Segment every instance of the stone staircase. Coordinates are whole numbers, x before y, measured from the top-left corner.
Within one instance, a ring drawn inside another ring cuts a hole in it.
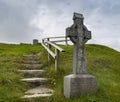
[[[45,70],[43,70],[41,69],[42,65],[40,59],[37,54],[33,54],[29,55],[25,55],[22,63],[23,63],[22,67],[24,67],[20,70],[18,70],[18,72],[23,74],[24,76],[24,78],[20,80],[25,82],[28,83],[31,87],[32,85],[32,88],[26,91],[24,96],[22,97],[25,98],[29,98],[44,97],[51,96],[54,92],[55,91],[46,87],[47,85],[50,81],[50,79],[42,76],[45,76]]]

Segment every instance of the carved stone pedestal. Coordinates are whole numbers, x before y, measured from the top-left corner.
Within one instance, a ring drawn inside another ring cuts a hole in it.
[[[72,75],[65,76],[64,79],[64,96],[70,98],[74,97],[78,97],[82,94],[89,93],[91,94],[96,92],[97,90],[97,81],[95,77],[91,75],[87,74],[81,74],[75,75],[77,74],[70,74]]]

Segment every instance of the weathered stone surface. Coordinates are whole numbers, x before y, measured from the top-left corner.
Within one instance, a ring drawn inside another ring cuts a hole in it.
[[[44,82],[48,81],[48,78],[25,78],[20,80],[28,82],[34,82],[32,83],[37,82]]]
[[[28,95],[31,94],[29,95],[36,94],[48,94],[49,92],[49,94],[54,92],[54,90],[47,88],[39,86],[40,87],[36,87],[32,89],[30,89],[24,93],[27,95]]]
[[[49,81],[51,79],[45,78],[25,78],[20,80],[28,83],[30,83],[35,86],[43,85]]]
[[[23,61],[22,62],[22,63],[27,64],[40,64],[42,62],[39,60],[25,60]]]
[[[33,39],[33,44],[38,44],[38,40],[37,39]]]
[[[46,72],[43,70],[19,70],[17,71],[24,74],[24,76],[36,77],[44,74]]]
[[[35,60],[33,61],[40,60],[38,56],[39,55],[33,54],[29,55],[25,55],[23,56],[25,60],[30,60],[28,61]]]
[[[44,65],[40,64],[22,64],[23,68],[26,69],[42,69],[40,68]]]
[[[52,94],[34,94],[32,95],[24,95],[23,99],[24,98],[33,98],[44,97],[48,97],[54,95]]]
[[[39,57],[35,54],[30,54],[32,55],[23,55],[23,57],[28,58],[32,59],[30,58],[34,58]]]
[[[29,89],[29,90],[25,92],[25,94],[23,98],[32,98],[43,97],[47,97],[53,95],[54,91],[54,90],[47,88],[39,86],[40,87],[32,88],[34,89]]]
[[[87,74],[80,74],[76,75],[74,74],[70,74],[72,75],[65,76],[64,79],[64,95],[69,98],[74,97],[78,97],[82,94],[87,93],[91,93],[89,94],[94,93],[97,91],[97,82],[95,77],[91,75]]]
[[[74,74],[87,73],[86,62],[85,48],[85,44],[90,38],[91,40],[91,33],[86,27],[83,23],[83,20],[84,18],[82,14],[74,13],[73,20],[74,20],[74,24],[70,27],[69,26],[66,30],[66,32],[67,38],[68,36],[73,43],[74,45],[74,51],[73,56],[74,54],[73,63],[73,72]]]
[[[85,51],[85,44],[90,38],[91,40],[91,31],[88,30],[86,26],[85,26],[83,21],[84,19],[83,15],[78,13],[74,13],[73,20],[74,20],[74,24],[70,27],[69,26],[66,30],[66,36],[70,38],[70,39],[73,43],[74,44],[73,61],[73,74],[69,75],[64,77],[64,95],[67,97],[72,98],[70,97],[75,97],[79,96],[84,93],[93,93],[97,91],[97,82],[95,77],[91,75],[87,74],[86,56]]]
[[[21,68],[19,69],[26,69],[24,70],[18,70],[18,72],[23,73],[26,78],[22,79],[21,80],[21,81],[29,83],[29,85],[34,89],[30,89],[24,93],[26,94],[21,98],[32,98],[43,97],[47,97],[53,95],[54,90],[47,88],[45,88],[46,84],[48,84],[50,82],[50,78],[40,78],[38,77],[43,77],[45,76],[45,72],[44,70],[40,70],[43,65],[41,63],[40,65],[40,60],[38,56],[39,56],[42,54],[40,53],[37,54],[25,55],[23,60],[23,64],[21,64]],[[33,88],[34,87],[36,88]]]

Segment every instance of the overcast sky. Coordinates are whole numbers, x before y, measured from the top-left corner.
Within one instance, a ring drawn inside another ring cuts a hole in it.
[[[69,26],[73,24],[73,19],[72,21],[73,13],[74,12],[82,13],[84,16],[84,22],[88,29],[92,31],[92,39],[87,43],[93,43],[105,45],[109,46],[115,49],[120,51],[120,0],[0,0],[0,42],[14,43],[18,43],[22,42],[25,43],[29,42],[28,43],[32,42],[32,39],[39,39],[39,40],[45,37],[54,36],[65,36],[65,29]]]

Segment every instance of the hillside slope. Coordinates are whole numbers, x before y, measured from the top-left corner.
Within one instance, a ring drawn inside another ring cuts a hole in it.
[[[105,46],[92,44],[88,44],[89,45],[86,45],[87,62],[87,66],[88,72],[89,73],[97,77],[98,85],[98,91],[96,94],[92,95],[84,95],[77,99],[68,99],[64,98],[62,94],[63,94],[63,80],[64,76],[72,73],[72,67],[73,61],[72,63],[73,55],[73,46],[61,46],[64,50],[65,48],[65,52],[61,53],[60,56],[60,65],[59,70],[57,74],[53,73],[54,64],[53,66],[50,66],[52,75],[54,75],[55,82],[54,82],[56,85],[56,92],[57,90],[56,98],[57,101],[55,102],[61,102],[57,100],[58,99],[64,102],[119,102],[120,100],[120,59],[120,52],[118,52],[110,48]],[[50,72],[50,70],[47,71]]]
[[[22,56],[26,54],[41,52],[43,51],[41,45],[37,45],[23,44],[22,45],[0,44],[0,95],[0,102],[51,102],[119,102],[120,98],[120,52],[118,52],[110,48],[104,46],[98,45],[86,45],[87,63],[87,68],[89,73],[92,74],[97,77],[98,85],[98,91],[96,94],[92,95],[82,95],[80,98],[68,99],[63,96],[63,80],[64,76],[72,73],[72,66],[73,50],[73,46],[66,46],[60,45],[64,50],[65,48],[65,52],[61,53],[60,54],[60,62],[59,71],[55,73],[54,66],[54,62],[53,58],[48,64],[47,57],[47,53],[44,49],[44,52],[41,57],[44,63],[44,67],[47,71],[47,76],[51,78],[52,78],[51,85],[55,90],[55,95],[51,97],[47,98],[40,98],[32,100],[24,100],[20,98],[23,94],[26,89],[26,85],[25,84],[20,82],[19,80],[22,76],[17,74],[16,71],[18,68],[22,59]]]
[[[23,76],[18,74],[17,72],[16,72],[21,64],[23,57],[23,55],[28,54],[39,52],[40,52],[41,48],[40,49],[40,45],[33,45],[35,46],[28,44],[23,44],[19,45],[11,44],[0,44],[0,102],[22,102],[23,100],[22,98],[21,100],[21,95],[22,97],[26,89],[27,88],[25,84],[20,81],[20,80]]]

